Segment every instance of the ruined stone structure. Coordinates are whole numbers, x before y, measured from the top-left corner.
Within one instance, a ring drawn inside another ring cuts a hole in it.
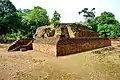
[[[87,37],[98,37],[98,33],[94,32],[87,27],[88,26],[82,25],[78,25],[74,23],[75,24],[69,23],[62,23],[60,24],[47,26],[39,27],[36,31],[35,35],[33,37],[36,39],[43,38],[54,37],[61,36],[62,37],[63,36],[67,38],[72,38]]]
[[[33,39],[19,39],[15,41],[9,46],[8,51],[20,51],[33,50],[33,45],[32,47]]]
[[[33,36],[33,38],[37,39],[42,38],[52,37],[51,36],[53,37],[55,32],[54,26],[52,25],[48,26],[39,27],[36,31],[36,32]]]
[[[41,51],[39,52],[49,54],[55,56],[60,56],[67,55],[80,52],[94,49],[102,47],[109,46],[111,45],[111,41],[107,38],[99,38],[98,35],[99,37],[98,33],[91,31],[87,26],[80,24],[79,25],[72,23],[74,24],[70,23],[62,23],[60,24],[47,26],[39,27],[36,31],[35,35],[34,36],[33,49],[34,50]]]

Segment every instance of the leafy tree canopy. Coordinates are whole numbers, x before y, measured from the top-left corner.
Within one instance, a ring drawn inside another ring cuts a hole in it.
[[[101,15],[97,17],[96,16],[95,22],[97,26],[97,31],[99,32],[100,36],[108,37],[113,38],[115,38],[119,36],[120,34],[120,27],[119,22],[115,19],[115,15],[113,13],[104,11],[105,12],[101,13]]]
[[[84,13],[83,16],[84,17],[86,21],[84,21],[88,24],[94,20],[95,16],[95,8],[94,8],[89,11],[88,8],[84,8],[83,10],[78,12],[80,16],[81,13]]]
[[[38,6],[36,7],[34,7],[30,12],[30,13],[25,16],[23,16],[23,20],[22,21],[26,23],[28,24],[26,25],[36,26],[37,27],[42,26],[48,24],[49,24],[49,19],[47,15],[47,11],[44,9]]]
[[[95,18],[95,22],[98,24],[102,24],[100,25],[105,24],[118,24],[119,22],[115,19],[115,15],[113,13],[104,11],[104,12],[101,13],[101,15]]]
[[[38,27],[43,26],[49,24],[49,19],[47,15],[47,11],[44,9],[38,6],[35,7],[31,10],[26,10],[22,11],[26,14],[22,17],[22,23],[25,27],[26,25],[26,29],[29,31],[27,32],[31,32],[33,35],[34,33],[37,28]],[[26,30],[25,29],[25,31],[26,31]]]
[[[16,7],[12,4],[13,3],[8,0],[0,0],[0,34],[6,34],[7,32],[11,32],[15,30],[16,28],[16,24],[18,23],[17,18],[16,8],[14,8]]]
[[[51,21],[52,24],[56,24],[60,23],[60,14],[55,10],[52,18]]]

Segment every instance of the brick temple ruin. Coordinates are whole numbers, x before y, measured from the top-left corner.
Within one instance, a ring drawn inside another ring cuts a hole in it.
[[[95,32],[91,30],[86,26],[81,24],[69,23],[59,23],[61,24],[53,25],[49,25],[41,27],[39,27],[36,31],[36,32],[33,37],[35,39],[19,39],[12,43],[9,48],[8,51],[22,51],[31,50],[40,51],[38,52],[43,53],[55,56],[61,56],[66,55],[73,54],[81,52],[95,49],[103,47],[109,46],[111,45],[111,41],[107,38],[100,38],[97,32]]]
[[[62,24],[52,25],[51,25],[40,27],[37,29],[35,35],[33,36],[35,40],[34,41],[32,44],[33,46],[33,50],[38,51],[41,53],[45,53],[48,54],[55,56],[60,56],[72,54],[81,52],[91,50],[98,48],[109,46],[111,45],[111,41],[107,38],[99,38],[99,37],[98,33],[91,30],[87,26],[80,24],[79,25],[74,23],[60,23]]]

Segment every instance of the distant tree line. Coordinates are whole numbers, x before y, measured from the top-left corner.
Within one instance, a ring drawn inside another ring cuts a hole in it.
[[[83,10],[78,12],[80,14],[84,13],[83,14],[84,19],[85,17],[85,22],[83,23],[85,23],[89,26],[91,26],[93,31],[95,31],[99,33],[100,37],[103,37],[116,38],[120,37],[120,25],[119,20],[118,22],[115,18],[115,15],[113,13],[109,12],[106,11],[102,12],[100,16],[95,16],[95,8],[93,8],[93,9],[89,11],[88,8],[84,8]]]
[[[47,16],[47,12],[46,9],[41,8],[43,7],[36,6],[32,9],[31,10],[29,9],[21,9],[17,10],[15,6],[14,6],[10,0],[0,0],[0,39],[4,39],[4,41],[9,40],[16,40],[18,38],[32,38],[32,36],[35,32],[37,28],[38,27],[51,24],[56,24],[60,23],[60,14],[56,11],[54,11],[53,17],[50,21],[48,14]]]
[[[49,19],[49,15],[48,17],[46,9],[43,8],[38,6],[33,7],[33,9],[19,9],[17,10],[15,6],[14,6],[10,0],[0,0],[0,39],[3,39],[4,41],[9,40],[16,40],[18,38],[32,38],[32,36],[35,32],[38,27],[51,24],[56,24],[60,23],[60,19],[61,17],[59,13],[55,10],[52,19]],[[99,33],[101,35],[99,36],[105,37],[116,38],[120,36],[120,22],[115,19],[115,15],[113,13],[109,12],[106,11],[102,12],[100,16],[95,16],[95,8],[89,11],[88,8],[84,8],[83,10],[78,13],[81,14],[83,13],[83,17],[85,18],[85,22],[84,23],[88,24],[87,25],[92,27],[91,29]]]

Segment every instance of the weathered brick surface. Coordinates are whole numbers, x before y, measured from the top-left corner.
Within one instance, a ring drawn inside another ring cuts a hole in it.
[[[79,31],[77,32],[76,30],[75,35],[76,38],[81,37],[98,37],[98,33],[90,31],[84,30]]]
[[[71,38],[75,37],[73,38],[84,37],[98,37],[99,36],[98,33],[91,30],[85,25],[80,24],[78,25],[74,23],[59,23],[61,24],[52,25],[48,25],[41,27],[37,28],[35,35],[33,37],[34,39],[45,38],[51,37],[55,37],[59,35],[59,36],[62,35],[66,37],[67,38]]]
[[[43,53],[51,55],[56,56],[56,45],[48,44],[43,44],[37,43],[33,43],[33,50],[40,51],[40,53]]]
[[[41,52],[44,53],[56,56],[61,56],[65,55],[72,54],[85,51],[94,49],[102,47],[109,46],[111,45],[111,41],[107,38],[61,38],[63,39],[59,38],[60,39],[56,38],[52,38],[50,39],[46,38],[46,40],[44,39],[40,39],[43,41],[35,41],[33,44],[33,50],[36,50]]]
[[[111,41],[109,39],[105,38],[75,38],[73,39],[67,39],[66,41],[64,40],[59,40],[58,44],[57,45],[57,56],[61,56],[75,53],[80,52],[81,52],[94,49],[102,47],[109,46],[111,45]]]
[[[55,37],[50,37],[48,38],[41,38],[34,40],[34,43],[43,44],[55,44],[56,45],[59,39],[59,37],[53,38]]]
[[[32,50],[33,48],[32,47],[32,43],[33,42],[29,43],[32,39],[20,39],[18,40],[17,40],[10,45],[8,49],[8,51],[19,51],[21,47],[22,48],[26,48],[26,50]]]
[[[56,56],[66,55],[75,53],[84,51],[91,50],[97,48],[111,45],[111,41],[109,39],[105,38],[98,38],[98,36],[99,36],[97,32],[91,31],[90,28],[89,29],[86,25],[71,23],[61,23],[59,24],[53,25],[52,24],[51,29],[55,30],[55,32],[54,37],[43,37],[45,38],[40,37],[42,33],[42,36],[45,32],[44,29],[46,29],[48,27],[50,28],[50,26],[45,26],[45,27],[38,28],[36,32],[37,32],[38,36],[35,37],[35,40],[33,44],[33,49],[36,50],[41,51],[39,52],[50,54]],[[42,32],[40,31],[44,31]]]
[[[59,37],[57,38],[52,37],[48,38],[40,38],[34,41],[33,44],[33,50],[40,51],[41,53],[45,53],[50,55],[57,56],[56,54],[57,52],[56,51],[56,47],[58,40],[59,42]]]

